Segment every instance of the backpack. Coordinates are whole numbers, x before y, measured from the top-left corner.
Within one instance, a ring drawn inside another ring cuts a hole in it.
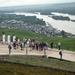
[[[60,50],[59,54],[61,55],[62,54]]]
[[[9,46],[9,49],[12,49],[12,46]]]

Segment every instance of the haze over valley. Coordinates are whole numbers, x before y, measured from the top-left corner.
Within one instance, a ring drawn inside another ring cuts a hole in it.
[[[44,25],[49,26],[51,26],[48,28],[50,28],[49,32],[48,31],[46,28],[47,32],[42,32],[46,34],[48,33],[50,33],[51,34],[54,30],[53,29],[53,28],[58,31],[54,31],[57,33],[53,33],[56,34],[63,30],[64,31],[70,34],[71,32],[71,34],[75,34],[75,29],[74,31],[75,27],[75,2],[71,2],[69,3],[58,3],[54,4],[56,3],[48,4],[38,4],[34,5],[36,4],[32,5],[27,5],[15,6],[1,7],[0,8],[0,15],[3,14],[10,14],[8,13],[13,14],[27,16],[35,16],[39,21],[34,23],[34,22],[32,23],[34,24],[30,23],[27,25],[33,26],[31,25],[39,25],[46,26]],[[27,22],[26,21],[23,23],[27,24]],[[33,31],[35,30],[36,31],[35,29],[37,28],[34,28]],[[4,21],[3,19],[1,23]],[[1,26],[3,25],[1,24],[0,24]],[[28,28],[29,30],[31,29],[29,28]],[[16,19],[11,19],[14,20]],[[39,31],[39,26],[38,29]],[[32,28],[34,27],[30,27]],[[52,29],[53,31],[51,31]],[[19,20],[20,22],[20,19]]]

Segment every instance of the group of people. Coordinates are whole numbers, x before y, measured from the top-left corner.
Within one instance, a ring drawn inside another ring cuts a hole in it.
[[[22,43],[22,41],[18,39],[19,40],[14,40],[13,44],[12,44],[14,49],[16,49],[14,50],[18,49],[19,45],[22,51],[25,47],[30,47],[30,49],[34,50],[34,49],[38,50],[42,50],[41,51],[45,49],[47,50],[49,45],[48,41],[44,42],[40,42],[33,40],[35,39],[30,40],[32,39],[26,39],[24,38]],[[50,47],[51,49],[55,47],[54,46],[53,43],[54,45],[53,41],[50,41]],[[62,43],[58,42],[57,46],[60,51],[61,44]]]
[[[20,40],[15,40],[12,45],[13,45],[13,47],[15,50],[18,49],[19,45],[22,51],[25,47],[29,47],[31,49],[29,50],[34,50],[35,49],[40,51],[44,50],[48,50],[49,43],[47,42],[49,41],[44,42],[40,42],[33,40],[35,39],[30,40],[32,39],[25,39],[24,37],[23,42]],[[9,55],[11,52],[12,46],[9,44],[8,46],[9,50]],[[53,41],[50,41],[50,46],[52,50],[53,47],[53,43],[54,45]],[[59,41],[57,45],[59,50],[60,50],[61,43]],[[59,53],[61,56],[62,58],[62,53],[61,52]]]

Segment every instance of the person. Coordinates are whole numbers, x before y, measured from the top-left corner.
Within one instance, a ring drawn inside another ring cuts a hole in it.
[[[13,46],[16,51],[16,43],[17,45],[16,39],[13,43]]]
[[[35,42],[36,50],[38,50],[39,42],[37,41]]]
[[[59,41],[58,44],[58,49],[60,50],[61,43]]]
[[[59,51],[60,59],[62,59],[62,51],[61,50]]]
[[[44,43],[46,44],[46,48],[48,51],[48,42]]]
[[[9,55],[10,55],[12,47],[9,43],[8,47],[9,51]]]
[[[24,46],[24,44],[21,40],[20,43],[21,50],[23,50]]]
[[[32,41],[32,50],[36,49],[35,48],[35,43],[36,42]]]
[[[51,50],[53,47],[53,41],[50,42]]]

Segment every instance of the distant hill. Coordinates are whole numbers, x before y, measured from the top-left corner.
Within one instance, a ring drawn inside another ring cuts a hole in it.
[[[18,6],[4,7],[0,7],[0,12],[3,11],[7,11],[10,12],[8,11],[13,12],[17,12],[15,11],[20,12],[41,12],[41,14],[48,15],[52,13],[50,12],[54,12],[67,13],[73,15],[75,15],[75,2],[71,2],[73,3],[65,3],[51,4],[44,4],[30,5],[24,5]]]

